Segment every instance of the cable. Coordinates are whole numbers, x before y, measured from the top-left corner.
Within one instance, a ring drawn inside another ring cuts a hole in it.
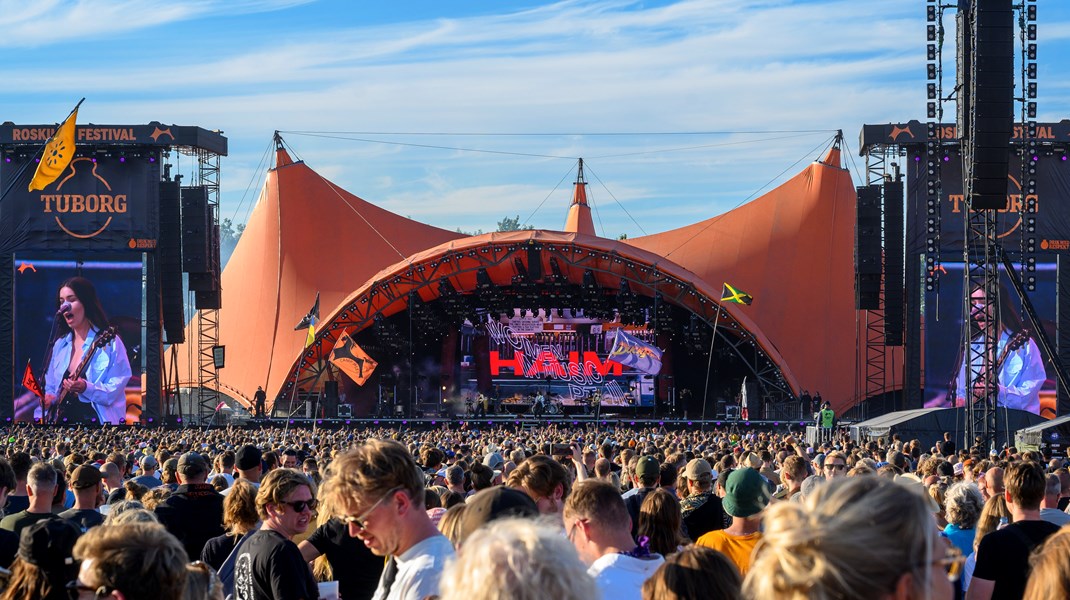
[[[400,146],[467,152],[501,155],[556,159],[566,159],[575,160],[579,158],[577,157],[515,152],[456,147],[422,144],[376,140],[364,138],[353,138],[330,135],[323,135],[303,133],[296,133],[296,135],[304,135],[310,137],[316,137],[330,139],[335,139]]]
[[[610,196],[640,230],[644,236],[648,234],[641,225],[627,210],[624,206],[615,196],[604,183],[590,167],[588,163],[588,170],[602,186]],[[604,236],[604,230],[603,232],[603,238]]]
[[[823,141],[756,190],[749,196],[744,199],[731,209],[710,219],[707,224],[681,243],[664,255],[665,259],[669,257],[675,252],[703,233],[727,214],[745,204],[786,173],[823,146],[827,146],[835,140],[837,134],[832,137]]]
[[[545,203],[560,186],[563,181],[572,173],[576,166],[571,167],[557,183],[554,187],[543,199],[532,212],[522,223],[530,223],[532,219]]]
[[[239,212],[249,194],[254,182],[259,182],[262,175],[266,174],[266,170],[262,171],[262,167],[270,155],[273,143],[273,139],[268,145],[251,177],[248,185],[232,216],[232,220],[236,220]],[[248,215],[246,215],[246,222],[248,219]]]
[[[673,148],[627,153],[596,156],[590,157],[595,159],[610,158],[617,158],[669,152],[673,152],[720,147],[751,144],[790,139],[812,135],[812,133],[809,132],[800,134],[751,140],[746,140],[704,145]],[[819,133],[827,133],[827,131],[823,131]]]

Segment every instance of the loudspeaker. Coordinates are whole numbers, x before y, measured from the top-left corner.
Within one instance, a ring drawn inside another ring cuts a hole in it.
[[[967,155],[972,172],[968,185],[973,209],[1004,209],[1007,204],[1007,195],[1011,139],[1014,120],[1014,13],[1011,0],[976,0],[971,14],[973,43],[972,60],[969,71],[971,79],[969,105],[971,123],[969,131]]]
[[[337,411],[339,396],[339,385],[338,381],[328,380],[324,382],[324,404],[323,409],[324,413],[330,417],[335,415]]]
[[[541,249],[533,245],[529,245],[527,251],[527,265],[529,280],[534,282],[542,280],[543,276],[543,272],[541,256]]]
[[[904,186],[902,180],[883,183],[884,229],[885,250],[884,255],[884,292],[885,346],[903,346],[905,312],[904,299]]]
[[[216,310],[221,308],[221,292],[218,288],[217,290],[195,291],[195,308],[198,310],[206,309],[207,310]]]
[[[207,202],[207,192],[204,186],[182,188],[181,193],[182,217],[182,261],[183,271],[190,273],[206,273],[211,271],[209,263],[210,253],[209,249],[211,228],[212,222],[210,209]]]
[[[856,274],[856,308],[860,310],[875,310],[880,308],[880,293],[882,268],[881,245],[881,187],[877,185],[856,187],[857,199],[855,258]]]
[[[159,243],[156,254],[157,274],[161,298],[161,317],[166,344],[184,343],[184,297],[182,279],[182,253],[180,184],[176,181],[161,181],[159,187]]]

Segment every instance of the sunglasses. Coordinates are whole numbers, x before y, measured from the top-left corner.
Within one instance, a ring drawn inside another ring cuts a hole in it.
[[[281,501],[280,504],[287,505],[294,509],[295,512],[299,513],[303,512],[307,508],[311,511],[315,511],[318,505],[318,500],[314,499],[309,500]]]
[[[358,516],[353,516],[343,515],[338,518],[345,524],[354,524],[361,530],[365,529],[366,522],[366,518],[388,498],[398,491],[402,489],[402,486],[396,486],[382,496],[368,509]]]
[[[93,599],[100,598],[109,595],[114,589],[107,586],[92,587],[84,585],[76,579],[69,582],[65,586],[68,596],[72,600],[77,600],[81,597],[83,593],[92,594]]]
[[[844,470],[847,468],[845,464],[828,464],[824,465],[825,470],[826,469],[835,470]]]

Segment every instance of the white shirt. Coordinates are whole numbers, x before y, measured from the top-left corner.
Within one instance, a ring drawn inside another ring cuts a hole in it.
[[[436,534],[414,545],[405,552],[395,557],[397,565],[397,574],[388,594],[384,595],[382,578],[372,600],[422,600],[428,596],[439,596],[439,579],[448,559],[454,558],[455,551],[451,542],[444,535]]]
[[[588,569],[588,574],[594,578],[604,600],[641,600],[641,586],[664,562],[664,558],[659,554],[652,554],[646,559],[641,559],[617,553],[610,553],[595,560]]]

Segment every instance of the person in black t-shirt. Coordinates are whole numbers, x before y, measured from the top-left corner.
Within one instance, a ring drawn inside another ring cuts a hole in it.
[[[26,527],[36,522],[53,517],[52,510],[52,501],[55,495],[58,475],[50,463],[42,462],[36,464],[30,469],[27,479],[27,486],[30,502],[29,508],[20,512],[6,516],[0,522],[0,528],[14,532],[17,536]]]
[[[321,555],[325,555],[339,584],[339,596],[347,600],[372,600],[385,564],[383,558],[374,555],[361,540],[350,535],[346,524],[336,518],[331,518],[318,527],[309,537],[298,545],[304,560],[311,562]]]
[[[0,529],[0,567],[8,568],[15,559],[19,543],[19,536],[11,531]],[[16,479],[14,469],[6,459],[0,457],[0,506],[4,506],[8,496],[16,487]]]
[[[1004,496],[1013,521],[1004,528],[990,533],[983,538],[978,546],[976,567],[966,596],[966,600],[1019,599],[1023,595],[1029,571],[1029,557],[1032,550],[1060,528],[1040,518],[1040,506],[1045,490],[1045,477],[1043,467],[1031,461],[1020,461],[1009,466],[1005,471],[1004,480],[1005,487]]]
[[[186,452],[178,459],[178,473],[180,484],[174,493],[159,503],[154,511],[161,524],[182,542],[191,560],[199,557],[208,540],[224,533],[223,524],[223,497],[206,480],[209,468],[208,463],[202,456],[194,452]]]
[[[316,505],[314,484],[304,475],[296,470],[280,468],[272,471],[264,478],[258,491],[256,500],[257,510],[263,522],[261,529],[252,535],[240,548],[234,571],[234,596],[236,600],[259,600],[274,599],[297,600],[317,600],[318,590],[307,563],[292,540],[293,536],[305,531],[314,517]]]
[[[201,552],[200,559],[218,571],[243,537],[258,526],[259,520],[256,504],[257,487],[245,479],[239,479],[227,490],[231,491],[224,499],[223,525],[228,530],[225,534],[209,539]]]
[[[75,468],[69,485],[75,496],[75,504],[73,508],[59,513],[59,517],[72,521],[80,528],[82,533],[93,527],[103,523],[104,517],[98,509],[102,499],[102,479],[99,470],[90,465],[83,465]]]

